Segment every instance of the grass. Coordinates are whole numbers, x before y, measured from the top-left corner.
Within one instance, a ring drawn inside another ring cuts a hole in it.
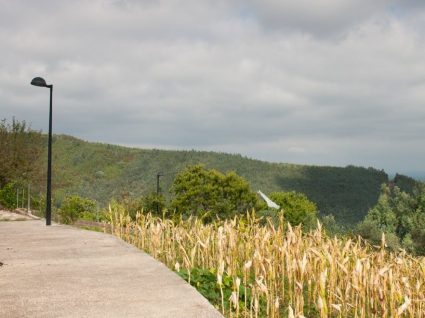
[[[98,232],[104,233],[105,231],[106,230],[102,227],[98,226],[76,226],[79,228],[86,230]]]
[[[373,247],[360,238],[343,239],[327,237],[320,227],[308,233],[303,233],[301,228],[291,228],[281,216],[277,225],[269,221],[261,221],[253,214],[205,225],[196,218],[174,221],[162,219],[139,213],[134,221],[123,212],[110,210],[112,233],[144,250],[173,270],[193,285],[227,317],[354,317],[358,318],[375,317],[425,317],[425,258],[415,258],[402,251],[395,253],[387,251],[383,236],[381,246]]]

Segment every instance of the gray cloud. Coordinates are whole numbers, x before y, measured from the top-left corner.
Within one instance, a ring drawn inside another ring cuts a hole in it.
[[[285,29],[322,36],[339,35],[345,34],[350,28],[357,25],[382,13],[389,5],[392,2],[388,0],[378,0],[374,1],[362,0],[355,1],[349,0],[323,0],[319,1],[297,0],[251,0],[254,14],[265,27],[265,28],[274,30]]]
[[[211,1],[207,0],[131,1],[38,1],[1,1],[0,24],[0,48],[3,54],[0,69],[0,117],[17,117],[32,122],[37,129],[46,127],[48,92],[28,85],[33,76],[42,76],[54,85],[55,131],[91,140],[160,148],[199,149],[237,152],[262,159],[304,163],[375,166],[393,171],[425,170],[422,164],[424,156],[422,137],[425,133],[425,81],[424,8],[418,4],[393,1],[321,0],[307,6],[306,1]]]

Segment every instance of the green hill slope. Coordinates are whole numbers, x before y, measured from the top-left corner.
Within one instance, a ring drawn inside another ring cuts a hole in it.
[[[58,205],[67,194],[76,194],[95,199],[104,205],[112,198],[137,197],[155,190],[157,172],[161,171],[165,174],[161,179],[161,191],[168,197],[168,190],[177,172],[189,164],[202,163],[209,168],[214,168],[223,172],[232,170],[247,179],[254,190],[260,189],[264,192],[296,190],[304,193],[317,204],[322,215],[333,213],[339,222],[352,224],[362,219],[367,212],[377,201],[381,184],[388,181],[387,173],[375,169],[350,166],[344,168],[338,167],[311,166],[266,162],[247,158],[240,155],[198,151],[177,151],[137,149],[105,144],[87,142],[68,136],[54,136],[54,194]]]

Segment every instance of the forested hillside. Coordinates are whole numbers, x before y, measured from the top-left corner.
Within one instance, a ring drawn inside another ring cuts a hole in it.
[[[139,149],[96,143],[90,143],[68,136],[54,136],[54,193],[57,206],[67,194],[76,194],[95,199],[105,205],[111,198],[138,197],[156,190],[156,174],[161,171],[164,175],[160,180],[162,193],[169,198],[169,188],[176,174],[189,164],[204,163],[206,167],[225,172],[232,170],[249,181],[254,190],[260,189],[267,194],[273,191],[288,191],[293,190],[304,193],[316,203],[322,215],[333,214],[337,221],[352,224],[363,219],[369,209],[377,203],[381,184],[389,181],[386,172],[370,168],[348,166],[344,168],[334,167],[309,166],[266,162],[247,158],[240,155],[198,151],[179,151]],[[408,179],[399,177],[397,178],[404,181],[402,187]]]
[[[176,175],[189,165],[202,164],[207,168],[213,168],[224,173],[233,171],[248,181],[253,190],[261,190],[267,194],[278,191],[295,191],[306,194],[309,199],[316,203],[321,215],[333,214],[339,223],[352,224],[362,220],[368,211],[377,203],[382,183],[389,183],[388,176],[384,171],[374,169],[351,166],[344,167],[310,166],[279,163],[271,163],[247,158],[240,155],[199,151],[177,151],[130,148],[112,145],[86,142],[70,136],[56,135],[53,141],[53,195],[55,207],[60,207],[64,199],[70,195],[77,195],[97,200],[100,206],[104,206],[112,199],[136,199],[156,191],[156,175],[161,172],[160,184],[161,192],[167,199],[171,199],[170,188]],[[0,171],[0,188],[9,184],[7,200],[11,202],[19,196],[22,207],[26,195],[24,189],[30,189],[35,205],[40,198],[42,203],[44,197],[46,172],[46,136],[27,127],[25,122],[14,121],[9,125],[3,120],[0,126],[0,145],[2,149],[3,161]],[[417,181],[411,178],[397,174],[391,183],[397,185],[401,190],[412,193]]]

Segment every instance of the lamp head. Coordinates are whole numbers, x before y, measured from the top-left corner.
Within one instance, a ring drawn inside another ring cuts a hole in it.
[[[36,77],[32,79],[31,84],[32,85],[42,87],[48,87],[48,85],[47,85],[45,80],[43,78],[39,77]]]

